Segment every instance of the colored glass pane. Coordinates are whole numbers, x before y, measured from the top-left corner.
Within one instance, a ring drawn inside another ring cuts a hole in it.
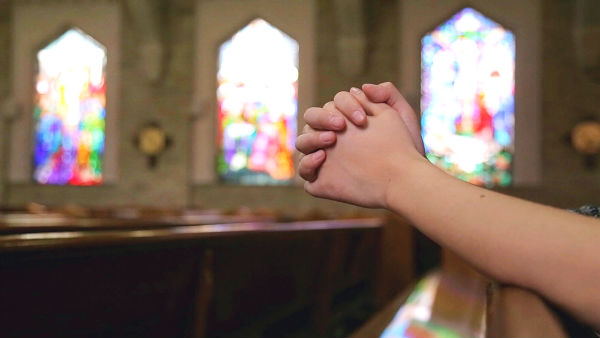
[[[105,79],[106,49],[95,40],[78,29],[71,29],[37,53],[38,72],[35,82],[34,133],[34,180],[42,184],[71,185],[93,185],[102,183],[102,166],[104,147],[106,90]]]
[[[226,182],[256,185],[265,184],[280,184],[289,182],[293,175],[293,152],[297,127],[298,46],[297,42],[262,19],[256,19],[238,32],[220,47],[217,97],[218,101],[219,147],[217,170],[221,179]]]
[[[421,85],[422,133],[428,159],[451,174],[471,183],[490,187],[510,185],[512,180],[512,163],[514,148],[514,87],[515,45],[514,34],[471,8],[465,8],[422,39],[422,81]]]

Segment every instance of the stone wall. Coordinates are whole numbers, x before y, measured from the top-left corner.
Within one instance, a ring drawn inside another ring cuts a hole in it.
[[[521,188],[512,188],[506,192],[525,198],[561,207],[573,207],[583,204],[600,204],[600,172],[598,167],[588,168],[584,165],[583,158],[572,149],[566,139],[572,127],[578,122],[587,117],[600,118],[600,84],[595,84],[578,70],[572,30],[575,6],[574,1],[560,0],[544,0],[543,5],[543,29],[542,90],[543,94],[542,129],[542,143],[543,183],[541,187]]]
[[[0,184],[0,200],[11,205],[22,205],[32,201],[54,205],[69,203],[96,206],[138,205],[168,207],[196,206],[228,209],[246,206],[253,208],[272,208],[288,214],[301,214],[317,209],[324,213],[357,213],[359,209],[334,202],[318,200],[306,195],[300,186],[280,187],[248,187],[213,185],[190,186],[189,181],[189,116],[187,112],[192,100],[194,45],[194,0],[161,1],[160,32],[165,45],[166,56],[161,80],[157,84],[147,83],[140,70],[137,43],[140,34],[131,23],[131,15],[123,10],[122,98],[119,124],[120,140],[119,158],[120,176],[118,183],[97,187],[60,187],[29,184],[11,184],[5,192]],[[600,203],[600,179],[598,169],[585,169],[581,157],[574,153],[565,140],[565,136],[573,125],[583,117],[600,115],[600,87],[581,76],[577,70],[571,35],[573,3],[565,0],[543,0],[543,97],[543,184],[539,187],[506,188],[507,193],[563,207],[586,203]],[[398,47],[398,5],[396,0],[364,1],[369,53],[365,73],[355,77],[346,76],[339,71],[337,60],[335,18],[333,14],[333,2],[329,0],[317,0],[317,92],[315,105],[322,105],[337,92],[365,82],[378,82],[397,79],[401,76],[397,69]],[[159,160],[155,169],[149,169],[146,160],[135,148],[132,141],[134,132],[147,121],[158,120],[174,140],[173,145]],[[10,72],[10,2],[0,0],[0,99],[9,94],[10,76],[19,76]],[[0,142],[8,142],[4,132],[0,137]],[[6,155],[0,152],[0,158],[6,161]],[[0,165],[0,178],[5,175]]]
[[[10,45],[9,4],[4,1],[0,1],[0,106],[9,93],[9,88],[10,84],[9,80],[10,66],[10,61],[9,57]],[[0,112],[0,193],[0,206],[5,199],[5,185],[6,181],[4,180],[6,169],[6,165],[8,164],[7,157],[4,150],[6,147],[7,138],[6,137],[7,132],[4,119],[1,114],[1,109]]]

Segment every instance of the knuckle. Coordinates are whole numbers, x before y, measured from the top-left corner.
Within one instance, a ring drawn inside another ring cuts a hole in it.
[[[305,155],[309,155],[313,150],[314,152],[314,146],[312,146],[310,142],[306,141],[300,143],[298,144],[297,142],[297,150]],[[311,163],[307,163],[305,159],[304,165],[310,164]]]
[[[306,165],[310,170],[313,170],[317,168],[320,162],[317,159],[314,153],[312,153],[306,157],[308,157],[308,159]]]
[[[359,103],[364,95],[361,90],[361,94],[351,94],[348,92],[342,92],[338,93],[334,99],[336,105],[342,112],[346,113],[347,111],[362,110],[360,103]]]
[[[306,172],[310,169],[307,165],[307,160],[310,156],[306,155],[308,156],[303,156],[303,157],[299,162],[299,169],[298,169],[300,174],[306,174]]]
[[[310,182],[314,181],[316,179],[315,172],[314,170],[306,170],[301,176],[305,181]]]
[[[349,93],[344,91],[340,91],[342,92],[338,92],[334,97],[334,102],[342,101],[346,99]]]
[[[306,122],[310,117],[311,116],[313,109],[314,111],[314,107],[311,107],[309,108],[305,111],[303,115],[303,118]]]
[[[335,105],[333,101],[329,101],[323,105],[323,109],[328,110],[326,111],[330,111],[335,108]]]
[[[303,179],[307,181],[308,181],[308,179],[306,175],[306,172],[305,172],[301,170],[299,170],[299,176]]]
[[[337,109],[334,103],[335,102],[329,101],[324,107],[324,112],[325,113],[320,116],[325,124],[329,122],[333,117],[337,115]]]
[[[305,165],[301,162],[299,166],[298,171],[300,177],[306,180],[308,180],[308,177],[310,170],[307,169]]]
[[[318,116],[320,114],[323,109],[320,107],[311,107],[306,110],[304,115],[305,121],[310,121],[308,120],[314,119],[314,116]]]
[[[296,140],[295,144],[295,148],[299,151],[302,152],[303,146],[303,135],[300,135]]]

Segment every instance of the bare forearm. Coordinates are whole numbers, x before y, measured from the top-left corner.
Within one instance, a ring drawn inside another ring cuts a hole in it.
[[[459,254],[486,273],[500,280],[536,290],[552,300],[570,309],[594,325],[600,328],[600,247],[597,243],[600,238],[600,225],[597,220],[504,195],[465,183],[446,174],[431,165],[420,164],[404,170],[403,176],[393,182],[388,193],[388,208],[405,216],[422,231],[435,240]]]
[[[486,273],[500,280],[536,290],[555,302],[566,307],[600,329],[600,247],[600,225],[598,221],[564,211],[509,197],[464,183],[440,171],[424,159],[416,114],[392,84],[376,86],[363,86],[373,101],[358,89],[336,94],[334,101],[306,112],[305,119],[314,121],[308,125],[317,130],[337,130],[335,144],[319,142],[324,134],[313,132],[298,138],[297,148],[306,155],[300,162],[300,173],[306,180],[304,187],[312,195],[369,207],[385,207],[404,215],[417,227],[438,242],[459,254]],[[327,121],[333,122],[335,116],[351,115],[363,110],[368,115],[359,128],[351,123],[346,123],[346,128],[328,127]]]

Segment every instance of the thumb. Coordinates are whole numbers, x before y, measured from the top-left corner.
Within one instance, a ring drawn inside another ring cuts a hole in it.
[[[364,84],[362,87],[363,91],[370,101],[377,103],[385,103],[392,107],[400,116],[407,127],[411,136],[413,143],[419,152],[424,156],[424,146],[421,138],[420,123],[417,115],[397,88],[390,82],[385,82],[378,85],[372,84]]]

